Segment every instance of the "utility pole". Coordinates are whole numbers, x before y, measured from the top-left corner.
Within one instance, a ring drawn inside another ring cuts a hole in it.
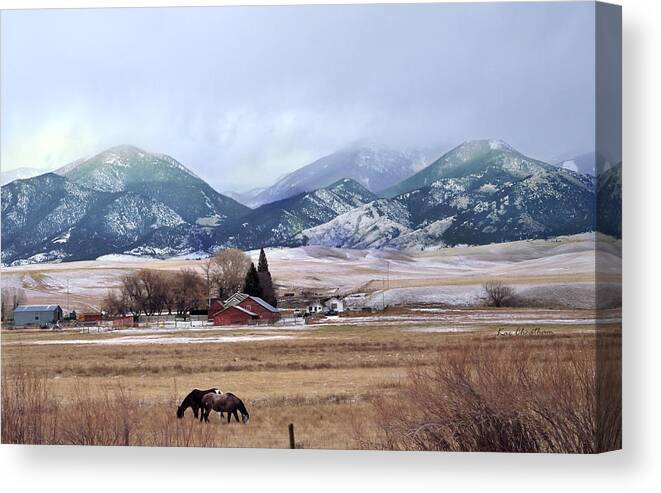
[[[71,316],[70,303],[69,292],[70,294],[70,284],[69,286],[70,281],[68,277],[67,280],[67,298],[66,296],[67,309],[69,317]]]
[[[389,263],[390,262],[386,261],[387,265],[387,289],[390,289],[389,272],[390,270]]]
[[[382,309],[385,310],[385,291],[390,288],[389,274],[390,266],[389,268],[389,263],[386,259],[386,265],[387,267],[386,272],[386,276],[382,281]]]

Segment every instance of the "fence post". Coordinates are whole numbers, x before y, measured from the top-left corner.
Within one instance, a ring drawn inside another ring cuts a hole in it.
[[[290,449],[294,449],[296,448],[294,432],[294,426],[291,422],[288,426],[289,434],[289,439]]]

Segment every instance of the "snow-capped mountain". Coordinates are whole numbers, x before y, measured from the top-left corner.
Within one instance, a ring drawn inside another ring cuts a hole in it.
[[[374,194],[353,179],[344,178],[329,186],[261,206],[235,221],[222,226],[216,229],[214,237],[218,244],[248,249],[264,246],[290,246],[301,242],[296,239],[302,230],[327,222],[341,214],[346,213],[376,198]]]
[[[131,191],[109,192],[90,189],[57,174],[49,173],[25,180],[18,180],[2,187],[2,264],[51,261],[92,259],[105,254],[124,252],[147,245],[152,245],[151,254],[164,256],[197,250],[200,244],[199,235],[204,236],[204,229],[194,224],[187,223],[179,214],[160,201]],[[161,241],[155,246],[153,240],[154,236],[162,238],[170,238],[170,244],[175,243],[178,248],[169,248],[169,243]],[[206,247],[210,240],[207,233]]]
[[[260,192],[246,204],[253,207],[280,200],[299,194],[328,186],[343,178],[350,178],[356,181],[372,192],[377,193],[389,187],[423,168],[426,163],[424,155],[418,152],[405,152],[386,149],[374,146],[358,145],[323,157],[279,179],[275,184]]]
[[[3,186],[15,180],[20,179],[25,179],[33,177],[45,173],[46,171],[42,169],[27,167],[22,167],[0,172],[0,181]]]
[[[88,159],[77,161],[58,170],[55,172],[77,183],[92,189],[107,192],[131,191],[164,203],[188,222],[204,225],[218,225],[229,217],[235,217],[247,212],[248,208],[234,200],[219,193],[179,162],[167,155],[150,153],[133,146],[124,145],[109,149]]]
[[[361,248],[383,246],[402,248],[433,245],[481,244],[577,233],[592,230],[594,225],[595,201],[591,178],[528,158],[501,141],[474,141],[465,143],[449,152],[427,168],[392,189],[405,191],[391,198],[381,199],[341,215],[326,224],[304,230],[299,237],[307,244]]]
[[[60,174],[80,184],[100,191],[113,192],[125,191],[131,186],[138,183],[172,181],[184,178],[198,179],[192,172],[172,158],[166,155],[149,153],[132,145],[123,145],[108,149],[87,159],[79,160],[58,169],[55,173]]]
[[[104,198],[102,193],[83,187],[53,173],[49,173],[23,180],[16,180],[2,187],[1,195],[2,211],[2,262],[7,263],[19,259],[24,259],[36,254],[51,251],[50,247],[41,247],[46,242],[53,241],[52,250],[58,250],[57,240],[63,241],[66,233]],[[53,253],[50,257],[56,257],[58,253]]]
[[[382,197],[394,197],[401,194],[425,187],[442,178],[454,178],[468,175],[475,170],[479,170],[490,164],[502,164],[512,176],[524,177],[535,167],[544,163],[524,156],[502,140],[475,140],[465,142],[445,154],[417,173],[383,191]]]
[[[167,256],[210,248],[213,228],[229,219],[235,220],[251,210],[232,199],[220,194],[170,156],[149,153],[132,146],[120,146],[105,151],[91,158],[76,161],[52,173],[14,182],[2,187],[2,262],[6,264],[15,262],[88,259],[111,253],[137,252],[158,256]]]

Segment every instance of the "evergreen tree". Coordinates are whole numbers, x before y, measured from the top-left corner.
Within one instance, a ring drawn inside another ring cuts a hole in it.
[[[277,299],[273,285],[272,277],[269,271],[267,259],[263,247],[260,252],[258,267],[258,273],[261,289],[263,294],[262,298],[271,305],[275,307],[277,306]]]
[[[253,296],[262,297],[263,293],[261,288],[259,276],[257,270],[252,262],[245,278],[243,292],[248,295]]]
[[[268,262],[263,248],[261,248],[260,253],[258,264],[258,269],[257,267],[258,272],[267,272],[269,271]]]

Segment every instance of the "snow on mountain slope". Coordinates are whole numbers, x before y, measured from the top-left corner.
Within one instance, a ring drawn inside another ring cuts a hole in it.
[[[327,223],[302,231],[300,237],[304,243],[314,245],[321,245],[329,247],[363,248],[379,248],[387,245],[394,239],[412,232],[410,225],[410,215],[405,205],[395,200],[379,199],[340,215]]]
[[[416,183],[425,183],[419,188],[404,192],[390,199],[381,199],[336,218],[328,223],[302,231],[301,238],[304,243],[330,246],[411,248],[435,245],[481,244],[531,238],[543,238],[564,234],[573,234],[593,230],[595,205],[592,178],[525,157],[503,142],[491,140],[466,143],[452,150],[428,168],[404,181],[405,189]]]
[[[167,155],[150,153],[133,146],[124,145],[109,149],[88,159],[80,160],[60,169],[58,173],[84,186],[101,191],[109,192],[132,191],[162,202],[174,210],[187,221],[193,223],[199,220],[218,224],[228,218],[248,212],[248,208],[234,200],[219,193],[179,162]]]
[[[545,163],[525,156],[503,141],[497,140],[476,140],[465,142],[445,154],[428,166],[412,176],[382,192],[383,197],[392,197],[428,186],[439,179],[463,177],[482,172],[489,167],[497,167],[511,176],[512,179],[522,178],[552,166]]]
[[[291,197],[300,193],[326,187],[343,178],[350,178],[356,181],[372,192],[378,192],[398,182],[419,170],[426,164],[425,158],[421,153],[411,151],[405,152],[386,149],[374,146],[361,145],[342,150],[324,157],[293,172],[279,179],[276,183],[257,194],[247,204],[254,207],[286,198]]]
[[[235,221],[217,229],[215,237],[218,244],[249,249],[265,246],[290,245],[299,243],[298,234],[304,229],[321,224],[375,199],[375,195],[354,180],[342,179],[330,186],[264,205]]]
[[[152,154],[133,146],[123,145],[108,149],[90,158],[76,161],[55,171],[56,172],[83,185],[100,191],[115,192],[127,190],[128,186],[137,183],[159,181],[171,181],[188,177],[200,180],[192,172],[172,158],[162,154]]]
[[[105,197],[103,193],[83,187],[52,173],[48,173],[24,180],[16,180],[2,187],[2,263],[33,255],[38,249],[40,244],[52,237],[59,236],[77,223]]]

